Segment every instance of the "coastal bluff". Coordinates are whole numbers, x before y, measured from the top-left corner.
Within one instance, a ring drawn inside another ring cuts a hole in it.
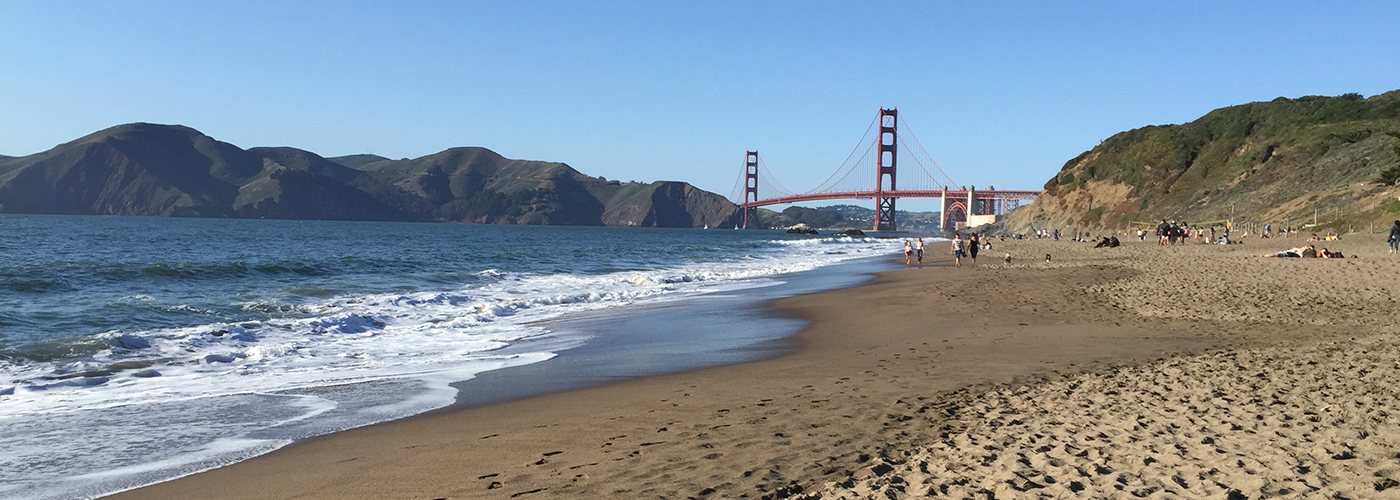
[[[733,224],[739,213],[736,206],[723,197],[679,181],[621,182],[586,175],[563,163],[509,159],[483,147],[460,147],[413,159],[394,160],[373,155],[354,155],[328,158],[292,147],[259,147],[243,149],[186,126],[134,123],[108,128],[40,153],[19,157],[0,156],[0,213],[382,221],[436,221],[504,224],[599,225],[662,227],[719,227]]]
[[[1271,223],[1277,228],[1316,224],[1314,231],[1361,229],[1372,223],[1384,227],[1400,213],[1394,185],[1400,173],[1400,90],[1368,97],[1353,94],[1276,99],[1216,109],[1189,123],[1143,127],[1118,133],[1070,160],[1044,186],[1044,193],[1031,204],[1009,214],[1004,226],[1013,233],[1045,228],[1124,229],[1134,223],[1171,219],[1195,223],[1228,219],[1259,224]]]

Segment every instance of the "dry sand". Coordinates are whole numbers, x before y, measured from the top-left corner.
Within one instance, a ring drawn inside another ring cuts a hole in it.
[[[440,412],[313,439],[246,462],[118,495],[122,498],[519,498],[562,497],[681,498],[748,497],[896,498],[930,496],[1018,498],[1211,497],[1383,497],[1400,492],[1400,429],[1397,425],[1395,295],[1400,256],[1387,255],[1381,238],[1358,237],[1323,244],[1359,258],[1340,260],[1258,258],[1256,254],[1295,245],[1299,240],[1251,240],[1247,245],[1159,247],[1135,242],[1119,249],[1092,249],[1084,243],[1032,241],[1001,242],[975,266],[918,268],[885,273],[868,285],[776,301],[776,308],[811,320],[796,352],[775,359],[661,376],[474,408]]]

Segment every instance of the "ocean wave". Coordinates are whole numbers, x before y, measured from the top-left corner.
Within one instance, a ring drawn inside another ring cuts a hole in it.
[[[548,328],[548,320],[579,312],[776,282],[767,278],[847,260],[894,252],[901,241],[870,238],[781,238],[676,244],[659,251],[645,246],[618,245],[539,258],[537,253],[502,252],[497,261],[471,266],[418,267],[436,256],[424,253],[401,261],[367,258],[279,259],[240,255],[215,262],[191,263],[176,255],[139,263],[70,263],[38,272],[97,276],[116,286],[92,309],[98,316],[125,315],[135,319],[97,334],[33,343],[0,345],[0,419],[21,424],[0,434],[37,449],[62,450],[71,445],[60,439],[44,441],[41,433],[26,434],[19,428],[49,429],[57,422],[97,423],[104,444],[114,449],[149,439],[149,428],[172,429],[186,441],[163,449],[202,449],[212,436],[238,436],[307,414],[306,409],[287,409],[288,395],[318,395],[345,390],[374,392],[373,386],[393,387],[366,399],[363,392],[336,400],[359,408],[335,410],[361,413],[326,425],[359,425],[449,404],[455,392],[446,384],[491,369],[541,361],[555,354],[530,347],[577,345]],[[56,471],[124,470],[117,462],[101,464],[83,462]],[[161,453],[161,463],[188,464],[188,459]],[[176,427],[164,425],[171,414],[190,424]],[[257,283],[257,289],[225,287],[226,283]],[[612,252],[592,261],[580,256]],[[535,338],[549,340],[538,345],[523,341]],[[168,294],[167,287],[188,295]]]
[[[341,294],[311,303],[250,302],[239,306],[240,311],[264,314],[273,322],[214,323],[193,327],[106,334],[95,341],[69,341],[25,348],[23,353],[10,356],[35,361],[69,360],[73,370],[105,366],[113,362],[161,360],[161,373],[185,372],[201,378],[232,367],[253,368],[262,373],[316,369],[328,380],[338,380],[337,370],[345,370],[349,377],[399,376],[434,364],[445,366],[462,357],[498,349],[517,339],[545,332],[530,324],[574,312],[680,294],[699,293],[716,286],[764,276],[807,270],[834,262],[888,252],[896,243],[880,239],[840,237],[793,240],[763,240],[753,243],[771,249],[766,253],[748,253],[717,262],[700,262],[659,269],[623,271],[596,275],[508,272],[493,268],[467,273],[476,279],[454,290],[397,294]],[[164,311],[218,316],[218,311],[186,305],[166,305],[131,295],[132,303]],[[0,364],[0,377],[20,383],[27,377]],[[246,265],[220,268],[246,270]],[[840,253],[828,251],[833,246],[841,247]],[[30,377],[43,374],[28,370]],[[150,381],[129,381],[138,385]]]

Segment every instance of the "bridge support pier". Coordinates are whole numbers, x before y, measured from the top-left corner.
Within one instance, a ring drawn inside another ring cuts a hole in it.
[[[942,185],[941,194],[939,200],[939,213],[940,215],[938,227],[939,231],[943,232],[947,230],[946,223],[948,219],[947,212],[947,185]]]
[[[975,196],[975,186],[969,185],[967,188],[967,208],[966,213],[968,218],[967,221],[971,224],[971,217],[978,214]]]
[[[884,191],[896,191],[897,123],[897,108],[891,109],[881,108],[879,118],[880,133],[879,138],[879,152],[876,191],[877,206],[874,231],[896,231],[896,211],[895,204],[896,198],[883,196]],[[885,180],[888,175],[888,188],[885,187]]]

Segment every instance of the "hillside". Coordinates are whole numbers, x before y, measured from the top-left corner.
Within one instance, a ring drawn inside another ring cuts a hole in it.
[[[1300,227],[1318,221],[1318,229],[1367,227],[1370,222],[1393,220],[1400,209],[1388,187],[1374,181],[1386,170],[1400,168],[1400,90],[1366,98],[1354,93],[1336,97],[1308,96],[1295,99],[1281,98],[1218,109],[1186,124],[1145,127],[1117,134],[1066,163],[1035,202],[1010,214],[1004,224],[1013,233],[1036,228],[1127,228],[1134,222],[1167,219],[1204,222],[1228,219],[1233,211],[1238,221]]]
[[[287,147],[242,149],[183,126],[136,123],[109,128],[37,154],[21,157],[0,157],[0,213],[23,213],[403,221],[437,220],[487,223],[691,227],[718,226],[734,219],[738,207],[719,196],[680,182],[622,183],[587,176],[562,163],[507,159],[485,148],[455,148],[415,159],[392,160],[374,155],[352,155],[328,159],[307,151]]]
[[[58,146],[46,152],[7,160],[0,174],[0,212],[90,215],[147,215],[152,216],[391,220],[414,218],[395,203],[392,196],[376,196],[361,187],[375,183],[367,175],[303,151],[286,148],[258,148],[246,150],[215,140],[189,127],[135,123],[113,127]]]

